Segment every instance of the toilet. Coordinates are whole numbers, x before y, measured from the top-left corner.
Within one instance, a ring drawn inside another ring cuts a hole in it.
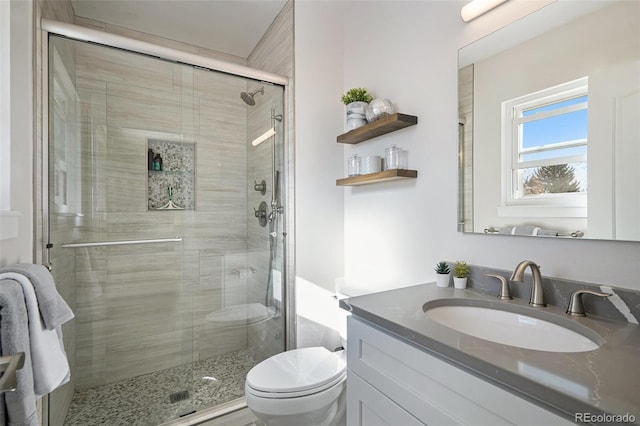
[[[332,352],[323,347],[311,347],[292,350],[277,354],[261,362],[252,368],[247,375],[245,385],[245,395],[247,405],[254,415],[268,426],[299,426],[303,425],[326,426],[338,426],[346,424],[345,414],[346,396],[346,350]]]

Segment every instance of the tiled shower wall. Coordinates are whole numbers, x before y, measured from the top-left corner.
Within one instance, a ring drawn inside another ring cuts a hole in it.
[[[83,215],[77,222],[75,240],[94,241],[129,240],[183,236],[183,242],[142,245],[74,249],[77,272],[76,342],[77,346],[76,383],[77,388],[90,387],[247,347],[247,332],[217,333],[204,320],[206,315],[228,304],[248,302],[244,270],[251,269],[247,262],[247,111],[238,94],[248,88],[244,79],[183,66],[93,45],[77,44],[74,50],[77,88],[81,111],[83,180],[93,183],[82,187]],[[196,141],[196,211],[147,211],[146,177],[147,173],[146,141],[149,138]]]
[[[285,109],[276,110],[276,114],[282,114],[284,118],[283,122],[276,122],[276,129],[280,136],[275,138],[280,153],[277,158],[276,169],[280,171],[280,202],[288,213],[279,216],[277,227],[277,265],[286,265],[286,269],[280,268],[278,270],[282,277],[282,292],[291,280],[295,272],[294,247],[294,212],[293,160],[293,142],[294,56],[293,27],[294,21],[294,1],[289,0],[248,58],[248,66],[288,77],[289,83],[284,102]],[[248,198],[251,207],[256,207],[262,199],[270,203],[271,195],[271,145],[264,143],[255,149],[248,150],[250,188],[255,180],[266,179],[269,191],[263,196],[250,189]],[[254,358],[258,361],[281,351],[285,344],[282,317],[271,320],[272,326],[266,327],[262,330],[263,334],[259,336],[250,335],[249,348]],[[264,228],[259,227],[256,221],[250,219],[248,228],[249,262],[261,265],[266,275],[269,259],[269,242],[265,237]],[[271,102],[257,98],[256,106],[249,109],[249,141],[258,136],[270,127]],[[248,288],[258,292],[265,292],[264,284],[253,281]],[[295,330],[295,314],[289,313],[289,330]],[[282,296],[281,312],[285,312],[287,299]],[[287,344],[291,347],[295,347],[295,342],[289,337]],[[265,90],[275,94],[274,87],[265,86]],[[288,287],[289,300],[293,300],[292,288]],[[253,90],[258,87],[258,83],[253,83],[248,87]],[[286,243],[286,255],[282,245]],[[263,297],[260,293],[253,297]],[[285,228],[287,235],[282,237]],[[265,276],[262,271],[258,276]]]
[[[250,217],[247,229],[248,235],[249,263],[255,267],[255,273],[251,273],[248,277],[250,297],[264,305],[267,292],[267,278],[271,272],[270,257],[271,244],[276,243],[277,265],[282,265],[283,224],[284,214],[279,214],[274,222],[262,227],[256,218]],[[279,144],[278,149],[281,153],[283,139],[282,124],[275,121],[276,136],[255,147],[249,145],[248,154],[249,173],[248,198],[249,210],[257,209],[262,201],[268,204],[267,213],[272,212],[271,201],[274,193],[273,180],[272,151],[273,143]],[[268,320],[271,324],[258,328],[256,333],[249,333],[249,348],[255,360],[260,361],[284,349],[284,330],[282,325],[283,315]],[[256,105],[249,107],[248,115],[249,119],[248,140],[253,140],[272,127],[271,110],[274,105],[274,94],[281,89],[258,82],[251,82],[248,89],[252,92],[264,85],[265,96],[256,95]],[[267,189],[264,195],[253,189],[254,181],[259,183],[265,181]],[[276,170],[280,171],[283,179],[283,173],[281,156],[276,155]],[[283,268],[276,266],[275,280],[284,276]],[[270,300],[268,304],[277,303],[281,310],[283,297],[280,293],[278,303]],[[274,114],[282,114],[282,104],[280,100]],[[283,206],[284,194],[281,189],[279,203]],[[283,286],[281,281],[276,287],[282,290]],[[276,232],[276,237],[269,236],[269,232]]]

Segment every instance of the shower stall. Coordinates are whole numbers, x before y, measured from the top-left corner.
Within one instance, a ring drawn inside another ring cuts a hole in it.
[[[158,425],[242,399],[245,375],[254,364],[285,349],[286,204],[284,186],[284,86],[116,48],[50,34],[48,49],[49,136],[47,158],[48,169],[47,254],[58,288],[77,316],[64,330],[65,345],[71,368],[71,382],[50,394],[48,415],[50,425]],[[272,128],[272,134],[255,146],[250,143]]]

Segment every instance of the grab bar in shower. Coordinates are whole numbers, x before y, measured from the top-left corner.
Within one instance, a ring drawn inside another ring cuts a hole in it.
[[[183,238],[179,236],[174,238],[151,239],[141,240],[130,240],[108,241],[97,242],[77,243],[71,243],[62,245],[63,248],[74,248],[91,247],[114,246],[123,245],[146,244],[158,243],[171,242],[181,242]]]

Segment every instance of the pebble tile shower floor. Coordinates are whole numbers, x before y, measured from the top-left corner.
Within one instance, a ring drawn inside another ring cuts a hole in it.
[[[246,375],[255,363],[249,351],[239,351],[177,367],[143,375],[107,385],[75,391],[65,422],[65,426],[93,426],[98,425],[121,426],[155,426],[197,410],[214,406],[244,396],[244,384]],[[188,399],[182,399],[185,395],[184,391],[188,391]]]

